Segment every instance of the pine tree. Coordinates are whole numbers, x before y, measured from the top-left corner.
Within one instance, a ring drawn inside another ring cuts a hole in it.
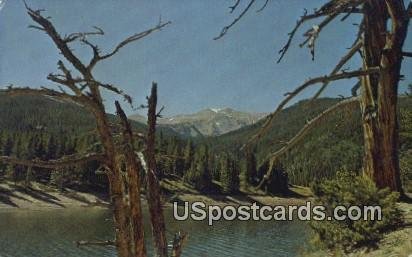
[[[2,149],[3,155],[8,156],[9,156],[13,153],[12,152],[14,146],[12,138],[9,136],[11,135],[9,135],[6,140],[3,146],[3,151]]]
[[[181,177],[182,176],[183,176],[185,165],[185,160],[180,156],[182,156],[181,149],[179,145],[176,145],[174,151],[173,150],[174,166],[174,174]]]
[[[43,141],[43,137],[41,135],[37,135],[36,137],[35,135],[35,144],[34,142],[35,148],[35,157],[39,158],[40,159],[44,159],[46,152]]]
[[[271,177],[265,185],[264,188],[267,193],[278,194],[284,194],[288,192],[288,175],[284,168],[283,164],[279,162],[277,162],[273,165],[272,170],[272,175]]]
[[[257,164],[256,157],[254,151],[248,151],[246,154],[246,166],[245,175],[247,184],[253,186],[255,185],[255,179],[257,175]]]
[[[20,137],[17,137],[17,139],[16,143],[15,143],[13,148],[12,151],[13,156],[14,156],[18,158],[22,157],[23,153],[23,142],[22,137],[18,136]]]
[[[185,148],[184,155],[185,162],[184,166],[185,172],[186,172],[191,169],[194,159],[194,148],[193,144],[191,140],[189,140]]]
[[[224,154],[221,160],[220,177],[222,192],[228,194],[234,193],[238,191],[240,182],[239,181],[239,167],[237,164],[237,162],[232,159],[226,154]]]
[[[211,177],[209,172],[208,163],[208,150],[206,145],[202,145],[196,153],[194,157],[194,161],[192,163],[190,168],[186,172],[184,176],[184,181],[188,183],[198,190],[206,190],[210,186],[211,182]]]
[[[211,178],[209,168],[209,154],[207,145],[202,145],[197,155],[197,159],[196,163],[197,163],[196,167],[197,179],[196,184],[196,188],[200,190],[204,190],[210,186],[211,182]]]
[[[47,142],[46,158],[47,160],[51,160],[56,159],[57,153],[57,147],[58,149],[55,138],[52,133],[49,138]]]

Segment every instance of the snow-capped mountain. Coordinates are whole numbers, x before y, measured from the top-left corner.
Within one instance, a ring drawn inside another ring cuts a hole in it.
[[[180,134],[187,136],[216,136],[241,128],[241,127],[255,123],[266,115],[265,113],[250,113],[237,111],[230,108],[208,108],[192,114],[184,114],[158,119],[158,125],[166,126],[171,128]],[[130,117],[131,119],[143,122],[146,121],[144,117],[137,114]]]

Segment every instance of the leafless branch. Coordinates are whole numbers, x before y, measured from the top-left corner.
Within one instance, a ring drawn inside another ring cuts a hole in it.
[[[364,43],[360,40],[358,40],[355,44],[348,52],[346,55],[344,55],[332,71],[329,76],[332,76],[338,73],[342,68],[355,54],[355,53],[359,51],[363,44]],[[330,81],[325,81],[322,86],[316,93],[313,97],[312,99],[317,99],[320,95],[326,88],[329,85]]]
[[[320,17],[325,15],[325,14],[321,12],[317,12],[313,14],[307,14],[307,10],[305,8],[304,13],[296,23],[295,27],[293,28],[291,32],[288,33],[289,36],[287,41],[286,43],[279,52],[280,56],[277,61],[277,63],[281,63],[279,62],[281,61],[288,50],[295,35],[297,31],[306,21]]]
[[[255,12],[259,12],[258,13],[264,10],[268,4],[269,2],[269,0],[266,0],[264,4],[263,4],[261,8],[260,8]]]
[[[160,30],[171,23],[170,21],[164,23],[160,22],[159,23],[159,24],[154,27],[142,32],[133,35],[127,38],[121,42],[109,53],[102,56],[99,55],[99,52],[96,47],[92,47],[94,52],[94,55],[88,66],[88,69],[91,70],[95,65],[98,61],[106,59],[112,56],[117,53],[120,49],[128,44],[139,40],[147,36],[156,31]],[[88,43],[89,46],[93,46],[92,45]]]
[[[113,51],[105,55],[101,56],[98,46],[93,44],[87,40],[87,36],[92,35],[104,35],[103,30],[98,27],[93,27],[97,30],[93,32],[83,32],[70,34],[64,38],[60,36],[51,22],[46,18],[44,18],[39,10],[32,10],[26,3],[26,8],[30,17],[41,27],[37,27],[43,30],[48,34],[60,51],[63,56],[82,74],[83,78],[81,79],[74,79],[68,69],[64,65],[62,61],[58,62],[59,69],[63,72],[64,76],[53,74],[49,74],[48,79],[52,81],[69,87],[82,101],[89,100],[87,94],[82,94],[82,92],[87,86],[93,91],[94,97],[100,98],[100,94],[96,91],[98,86],[123,96],[124,100],[130,104],[133,108],[131,97],[118,88],[110,84],[101,83],[95,80],[92,75],[92,70],[98,61],[109,58],[118,52],[120,49],[128,44],[145,37],[155,31],[160,30],[171,22],[162,23],[161,20],[158,25],[148,30],[132,35],[121,42],[115,47]],[[89,63],[89,65],[85,66],[69,47],[67,44],[76,40],[78,40],[92,48],[93,52],[93,56]],[[78,87],[76,83],[85,82]],[[79,101],[73,95],[72,100]]]
[[[303,42],[298,46],[302,47],[306,45],[307,44],[312,56],[312,60],[314,60],[315,52],[315,48],[316,40],[318,37],[323,28],[325,27],[338,16],[339,13],[333,13],[325,18],[319,25],[315,25],[310,29],[306,32],[305,31],[304,35],[306,38],[304,42]]]
[[[332,106],[328,108],[324,111],[311,120],[307,122],[305,126],[291,139],[281,148],[275,152],[270,154],[265,158],[270,160],[269,168],[257,187],[257,188],[261,188],[268,179],[270,179],[273,165],[278,158],[289,150],[302,140],[306,136],[310,130],[324,120],[329,114],[333,113],[338,110],[345,106],[357,103],[359,99],[357,97],[353,97],[348,99],[343,100]]]
[[[326,76],[322,76],[307,80],[307,81],[293,91],[286,94],[287,97],[279,104],[275,111],[270,114],[266,119],[262,127],[258,132],[258,133],[253,136],[242,148],[243,149],[260,138],[266,133],[270,126],[274,118],[282,111],[284,106],[292,99],[305,89],[310,86],[319,83],[323,83],[333,81],[358,77],[381,72],[379,67],[373,67],[367,70],[360,70],[349,72],[342,72],[335,74],[331,76],[327,75]]]
[[[61,52],[62,55],[71,63],[72,63],[75,68],[84,75],[88,75],[88,71],[86,67],[73,53],[68,46],[66,41],[63,39],[61,37],[51,22],[46,18],[42,16],[40,11],[32,9],[26,5],[26,7],[28,14],[32,19],[34,21],[47,33]]]
[[[81,80],[79,79],[74,79],[71,73],[65,66],[64,64],[60,59],[57,64],[60,71],[61,70],[62,71],[64,75],[54,74],[50,73],[47,78],[47,79],[59,84],[64,85],[71,89],[74,94],[80,97],[82,96],[82,90],[75,85]]]
[[[107,84],[101,83],[96,81],[97,84],[103,88],[113,92],[119,95],[123,96],[125,102],[126,101],[133,109],[133,100],[131,96],[125,93],[124,92],[124,91],[115,86],[111,84]]]
[[[102,56],[100,54],[100,50],[97,45],[95,45],[90,42],[85,38],[82,38],[81,41],[85,44],[92,48],[93,54],[93,56],[89,63],[87,67],[87,68],[90,72],[98,62],[102,60],[106,59],[112,56],[117,53],[120,49],[128,44],[139,40],[147,36],[156,31],[160,30],[171,23],[170,21],[168,22],[163,23],[160,21],[158,25],[145,31],[135,34],[127,38],[121,42],[109,53]]]
[[[162,114],[161,114],[165,108],[165,106],[162,106],[158,112],[156,114],[157,119],[158,118],[162,118]]]
[[[362,13],[364,12],[360,9],[356,7],[351,7],[344,17],[341,18],[341,21],[345,21],[351,14],[356,13]]]
[[[236,0],[236,1],[233,6],[231,6],[229,7],[230,11],[230,13],[233,13],[240,3],[240,0]]]
[[[405,57],[411,57],[412,59],[412,52],[402,52],[402,55]]]
[[[99,241],[89,241],[81,240],[76,242],[77,247],[84,246],[115,246],[116,244],[117,243],[113,240]]]
[[[78,39],[81,39],[91,35],[104,35],[104,31],[100,28],[96,26],[94,26],[92,27],[96,30],[92,32],[80,32],[72,33],[67,36],[62,40],[67,43],[74,41]]]
[[[43,28],[35,25],[29,25],[28,28],[37,29],[38,30],[45,31]]]
[[[357,92],[358,90],[361,86],[361,80],[359,79],[355,85],[351,88],[351,94],[354,98],[355,97],[357,96]]]
[[[239,15],[239,16],[234,19],[230,24],[224,27],[223,28],[218,36],[213,39],[216,40],[217,40],[221,38],[227,33],[229,29],[235,25],[248,11],[253,5],[254,4],[256,0],[250,0],[249,4],[246,7]],[[235,9],[238,4],[239,0],[234,7]],[[234,10],[233,8],[232,12]]]
[[[44,161],[35,159],[36,160],[24,160],[17,158],[9,156],[0,156],[0,162],[5,163],[9,163],[18,165],[35,167],[51,169],[55,169],[65,167],[74,166],[92,161],[100,161],[104,162],[104,154],[90,153],[82,156],[74,155],[62,157],[61,159]]]
[[[311,14],[307,14],[307,12],[305,9],[304,15],[300,17],[292,31],[289,34],[287,42],[279,52],[280,56],[277,61],[278,63],[281,61],[288,50],[295,35],[297,31],[306,21],[317,18],[322,16],[329,15],[319,25],[313,26],[311,30],[310,30],[305,33],[306,39],[301,45],[302,46],[310,42],[309,47],[311,48],[312,56],[314,55],[314,44],[317,37],[321,30],[335,18],[342,13],[348,13],[363,12],[356,7],[366,0],[355,0],[353,1],[330,1],[328,2],[318,10]]]

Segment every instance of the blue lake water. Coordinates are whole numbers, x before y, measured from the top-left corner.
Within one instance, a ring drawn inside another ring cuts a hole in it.
[[[71,257],[116,256],[115,249],[111,247],[77,247],[74,242],[80,240],[104,240],[113,239],[113,225],[111,219],[111,214],[109,210],[89,208],[81,208],[77,209],[62,209],[38,211],[25,211],[21,210],[0,212],[0,257]],[[169,235],[172,239],[172,233],[179,230],[189,232],[189,237],[184,249],[183,257],[282,257],[297,256],[306,245],[308,234],[307,226],[304,222],[248,221],[215,222],[213,226],[208,226],[206,222],[182,221],[175,221],[172,216],[172,209],[166,209],[165,213]],[[146,232],[150,236],[149,218],[145,216]],[[150,239],[147,243],[149,251],[151,248]]]

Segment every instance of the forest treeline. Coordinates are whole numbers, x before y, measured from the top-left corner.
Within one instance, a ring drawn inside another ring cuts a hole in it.
[[[339,111],[325,117],[320,124],[313,129],[294,147],[281,157],[279,161],[288,174],[290,184],[307,185],[316,180],[334,177],[337,171],[361,172],[362,167],[363,145],[363,138],[359,103],[343,106]],[[314,101],[304,100],[297,103],[281,112],[273,121],[270,129],[260,140],[254,149],[258,166],[262,165],[269,154],[279,150],[290,139],[310,120],[329,107],[337,103],[341,99],[331,98],[322,98]],[[399,96],[399,122],[400,138],[399,142],[401,177],[412,190],[410,183],[412,179],[412,96]],[[214,152],[226,151],[235,152],[250,138],[258,132],[264,120],[257,123],[209,140]]]
[[[274,120],[270,131],[252,150],[240,151],[241,146],[261,127],[261,122],[221,136],[202,139],[183,138],[168,128],[159,128],[157,144],[158,169],[161,176],[182,180],[200,191],[232,194],[240,189],[257,185],[267,169],[265,158],[269,153],[277,150],[303,126],[305,122],[340,100],[331,98],[323,98],[312,102],[302,101],[286,109]],[[61,102],[44,97],[22,96],[13,98],[0,96],[0,155],[30,160],[52,160],[66,156],[101,151],[92,116],[76,105]],[[283,192],[287,189],[288,183],[306,185],[317,179],[334,177],[337,170],[357,172],[361,170],[362,162],[362,131],[360,121],[360,113],[358,105],[351,105],[328,117],[301,142],[284,156],[274,168],[275,172],[271,183],[265,187],[271,193]],[[95,161],[59,170],[52,170],[8,164],[0,164],[0,177],[17,182],[25,182],[36,181],[53,185],[62,189],[66,187],[79,187],[96,190],[107,190],[107,177],[99,171],[100,164]],[[402,177],[405,182],[412,180],[412,97],[400,97],[400,161]],[[133,121],[134,128],[141,133],[145,130],[145,125]],[[115,115],[111,119],[115,125]]]
[[[93,152],[97,153],[102,150],[98,138],[93,117],[79,106],[54,100],[46,97],[32,96],[21,96],[12,98],[0,95],[0,155],[14,157],[25,160],[41,160],[45,161],[59,159],[65,156],[74,156]],[[183,179],[187,184],[201,191],[210,190],[221,190],[212,185],[216,182],[220,184],[224,193],[231,193],[239,189],[239,168],[234,155],[228,154],[220,156],[211,153],[208,146],[180,136],[171,129],[163,127],[158,130],[158,136],[156,148],[158,155],[158,168],[160,176]],[[100,164],[96,161],[55,170],[11,164],[0,163],[0,178],[27,184],[33,181],[49,184],[60,188],[69,187],[107,191],[108,184],[106,175],[99,170]],[[146,131],[146,125],[136,122],[131,123],[138,134]],[[115,115],[109,115],[114,133],[117,129]]]

